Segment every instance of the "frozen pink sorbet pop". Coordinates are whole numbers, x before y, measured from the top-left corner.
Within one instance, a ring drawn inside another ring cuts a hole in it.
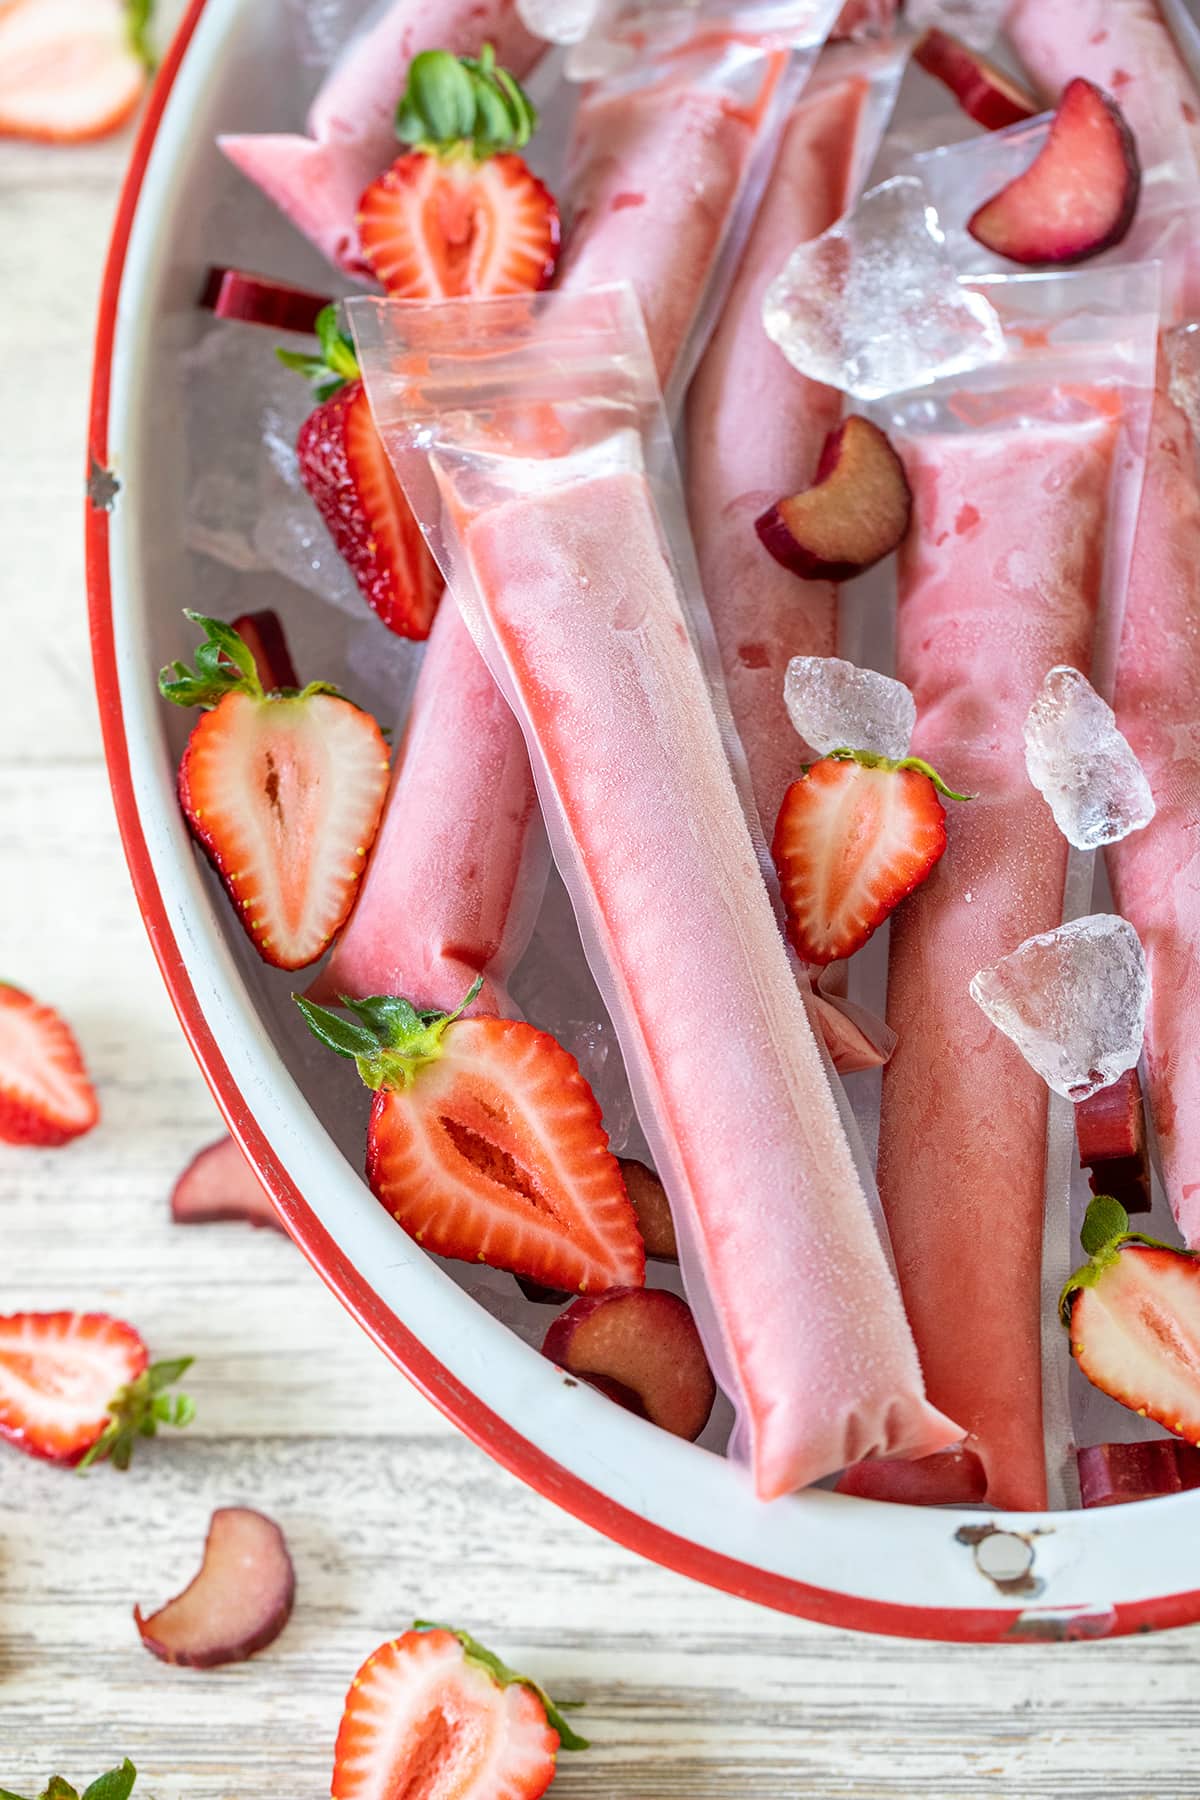
[[[919,711],[912,752],[931,761],[955,787],[979,797],[950,811],[948,850],[928,881],[897,911],[892,928],[887,1018],[899,1041],[884,1075],[878,1175],[901,1285],[932,1400],[968,1427],[967,1446],[982,1462],[988,1500],[1001,1507],[1036,1510],[1047,1503],[1041,1418],[1040,1293],[1047,1089],[1010,1042],[993,1028],[968,996],[972,975],[1061,918],[1068,845],[1025,774],[1022,722],[1049,666],[1089,664],[1102,569],[1104,517],[1118,424],[1102,415],[1080,423],[898,440],[914,493],[914,527],[900,555],[897,639],[898,676],[912,689]],[[962,1469],[947,1465],[947,1501],[959,1497]]]
[[[826,230],[846,209],[868,85],[862,76],[851,76],[806,92],[791,117],[733,288],[689,393],[687,498],[702,581],[716,633],[733,718],[745,751],[758,812],[769,837],[785,791],[799,771],[802,749],[784,705],[784,676],[791,656],[835,654],[837,639],[837,590],[828,581],[803,581],[777,563],[755,536],[754,521],[773,501],[812,482],[823,443],[842,417],[841,395],[793,371],[761,327],[762,296],[797,244]]]
[[[497,62],[521,79],[545,47],[522,26],[513,0],[395,0],[377,23],[352,42],[317,93],[308,114],[308,134],[227,134],[217,139],[222,152],[243,174],[253,181],[335,266],[357,277],[370,274],[360,255],[355,218],[362,193],[402,152],[395,131],[395,110],[405,88],[409,64],[420,51],[443,48],[457,55],[477,55],[485,42],[494,45]]]
[[[626,472],[586,480],[465,515],[445,476],[443,499],[458,519],[478,593],[561,816],[598,977],[619,999],[625,1053],[643,1095],[676,1215],[695,1251],[718,1317],[760,1496],[772,1499],[870,1454],[920,1456],[956,1441],[957,1429],[925,1400],[916,1354],[759,869],[644,479]]]
[[[1195,439],[1180,409],[1160,390],[1152,420],[1146,474],[1126,604],[1114,702],[1117,719],[1148,777],[1158,811],[1148,826],[1106,849],[1106,857],[1117,907],[1139,932],[1147,957],[1151,987],[1145,1039],[1147,1095],[1155,1127],[1167,1193],[1182,1234],[1191,1248],[1200,1248],[1200,947],[1200,711],[1200,470]]]

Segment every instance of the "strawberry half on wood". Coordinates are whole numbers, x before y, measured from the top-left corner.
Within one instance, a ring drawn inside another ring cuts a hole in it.
[[[138,1437],[155,1435],[158,1424],[187,1425],[194,1413],[185,1395],[170,1396],[166,1391],[191,1366],[191,1357],[150,1364],[146,1345],[133,1327],[108,1315],[62,1311],[47,1313],[19,1313],[0,1317],[0,1435],[33,1456],[84,1467],[97,1460],[111,1460],[118,1469],[127,1469]]]
[[[81,1794],[59,1774],[50,1778],[37,1800],[127,1800],[136,1782],[136,1769],[127,1757],[120,1766],[112,1769],[98,1777]],[[0,1800],[23,1800],[7,1790],[0,1790]]]
[[[350,1686],[336,1742],[331,1793],[334,1800],[457,1800],[538,1800],[554,1779],[558,1750],[586,1750],[588,1742],[573,1732],[561,1712],[535,1682],[514,1672],[466,1633],[420,1621],[400,1637],[379,1647],[362,1665]]]
[[[147,35],[153,0],[12,0],[0,3],[0,134],[53,142],[92,140],[117,129],[129,118],[145,91],[153,63]]]
[[[320,351],[315,356],[278,348],[279,361],[311,379],[319,403],[302,426],[297,441],[299,475],[337,549],[351,571],[369,605],[396,635],[421,640],[428,636],[443,587],[441,575],[405,497],[375,425],[350,338],[339,330],[335,306],[328,306],[315,322]]]
[[[771,849],[779,876],[790,940],[802,961],[822,966],[856,952],[908,894],[926,879],[946,848],[945,811],[939,795],[962,801],[969,797],[950,790],[929,765],[916,758],[891,760],[871,752],[839,748],[808,767],[784,794]]]
[[[496,65],[490,45],[479,58],[457,57],[445,51],[427,51],[414,58],[397,114],[397,136],[412,148],[366,189],[360,200],[357,221],[363,258],[391,297],[411,299],[495,296],[537,291],[551,281],[558,257],[560,223],[556,202],[518,154],[536,130],[537,114],[515,78]]]
[[[0,982],[0,1142],[56,1148],[89,1131],[98,1121],[100,1108],[77,1042],[69,1026],[56,1011],[15,986]]]
[[[372,1190],[408,1233],[432,1253],[509,1271],[550,1288],[577,1293],[644,1284],[645,1251],[633,1208],[601,1121],[600,1109],[574,1058],[549,1035],[521,1021],[458,1016],[480,990],[477,981],[455,1013],[419,1012],[404,998],[382,996],[341,1003],[354,1015],[352,1020],[296,996],[311,1031],[328,1048],[353,1061],[375,1097],[369,1122],[367,1173]]]
[[[1200,1445],[1200,1257],[1130,1231],[1126,1210],[1112,1196],[1101,1195],[1090,1203],[1080,1238],[1090,1260],[1070,1278],[1063,1291],[1059,1309],[1070,1336],[1071,1351],[1084,1375],[1094,1386],[1143,1417],[1150,1417],[1192,1445]]]
[[[222,879],[261,958],[275,966],[296,970],[318,959],[349,913],[378,825],[388,781],[389,752],[376,721],[325,683],[265,692],[250,649],[229,625],[190,611],[185,615],[207,633],[196,654],[195,672],[178,662],[160,672],[159,691],[175,704],[205,708],[185,747],[177,778],[180,803],[194,835]]]

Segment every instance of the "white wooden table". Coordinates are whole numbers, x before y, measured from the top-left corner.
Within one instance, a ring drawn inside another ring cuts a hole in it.
[[[985,1650],[866,1639],[792,1621],[692,1585],[617,1548],[530,1493],[459,1436],[384,1362],[283,1238],[237,1226],[174,1229],[165,1209],[172,1178],[218,1120],[165,998],[130,892],[110,808],[91,691],[81,555],[81,478],[93,311],[108,227],[128,140],[81,150],[0,147],[0,292],[4,294],[5,352],[0,358],[0,584],[4,645],[0,732],[0,971],[61,1005],[76,1025],[100,1088],[105,1117],[97,1132],[65,1152],[0,1151],[0,1309],[101,1306],[138,1323],[159,1355],[193,1351],[197,1421],[189,1433],[151,1445],[128,1477],[102,1468],[84,1481],[0,1448],[0,1786],[31,1794],[58,1768],[79,1785],[128,1753],[156,1800],[315,1800],[326,1792],[343,1691],[362,1656],[419,1614],[462,1623],[562,1695],[586,1699],[591,1754],[566,1759],[555,1792],[570,1800],[792,1800],[1078,1795],[1163,1800],[1200,1794],[1200,1635],[1195,1631],[1109,1644]],[[168,1669],[141,1649],[129,1609],[167,1598],[194,1572],[211,1508],[231,1500],[259,1504],[285,1527],[298,1570],[296,1611],[281,1640],[250,1663],[208,1673]]]

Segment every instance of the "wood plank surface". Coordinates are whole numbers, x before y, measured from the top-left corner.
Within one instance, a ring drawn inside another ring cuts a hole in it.
[[[239,1227],[172,1228],[165,1207],[173,1176],[215,1129],[216,1116],[160,985],[124,870],[99,753],[86,640],[81,547],[81,473],[93,313],[107,231],[128,138],[74,151],[0,146],[0,281],[6,300],[6,353],[0,361],[0,501],[5,680],[0,712],[0,969],[64,1007],[76,1024],[102,1092],[102,1126],[66,1152],[0,1151],[0,1309],[96,1305],[138,1321],[158,1354],[193,1351],[197,1422],[187,1435],[149,1447],[139,1471],[80,1478],[0,1452],[0,1785],[31,1793],[56,1768],[80,1783],[129,1753],[156,1800],[315,1800],[327,1792],[332,1743],[345,1686],[362,1656],[418,1613],[460,1621],[564,1696],[585,1699],[593,1751],[565,1761],[555,1792],[567,1800],[933,1800],[982,1796],[1162,1800],[1200,1794],[1200,1635],[1193,1630],[1130,1642],[992,1650],[873,1640],[792,1621],[691,1584],[619,1549],[532,1494],[458,1435],[379,1356],[284,1239]],[[211,1507],[240,1499],[268,1510],[286,1529],[298,1568],[297,1608],[278,1644],[248,1664],[205,1674],[165,1668],[141,1649],[129,1610],[176,1592],[195,1567]]]

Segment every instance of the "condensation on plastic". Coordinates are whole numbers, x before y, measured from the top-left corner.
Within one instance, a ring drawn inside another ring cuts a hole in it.
[[[1112,407],[1120,419],[1107,499],[1092,678],[1099,691],[1111,696],[1146,457],[1155,376],[1161,283],[1158,263],[1041,274],[971,278],[966,284],[988,297],[1004,332],[1004,356],[965,375],[876,403],[870,410],[883,428],[903,439],[970,432],[983,425],[1021,432],[1077,423],[1085,429]],[[1079,1503],[1071,1416],[1069,1352],[1058,1314],[1060,1290],[1079,1258],[1072,1230],[1070,1197],[1075,1168],[1074,1108],[1051,1095],[1046,1136],[1042,1260],[1042,1325],[1043,1417],[1050,1506],[1055,1509]],[[1068,848],[1062,910],[1063,921],[1092,910],[1095,854]]]
[[[1053,116],[1049,113],[968,140],[915,153],[906,168],[924,183],[945,236],[946,248],[960,275],[1013,274],[1013,264],[976,241],[966,229],[967,222],[980,206],[1028,169],[1048,139]],[[1088,261],[1089,271],[1159,260],[1164,265],[1160,315],[1165,324],[1180,318],[1186,305],[1187,252],[1200,226],[1200,176],[1187,132],[1181,120],[1168,136],[1169,154],[1158,163],[1144,168],[1137,209],[1131,227],[1121,242]]]
[[[656,104],[670,111],[672,89],[714,96],[730,115],[751,122],[753,133],[732,206],[722,224],[711,269],[670,370],[662,371],[667,413],[674,420],[719,313],[759,206],[788,116],[808,81],[839,11],[839,0],[698,0],[694,5],[645,6],[632,1],[603,8],[593,34],[566,54],[568,78],[593,83],[584,94],[580,112],[624,94],[659,92]]]
[[[377,425],[418,519],[496,676],[520,717],[521,707],[502,653],[493,642],[467,557],[447,515],[446,492],[458,486],[492,505],[525,492],[542,496],[583,477],[632,472],[646,482],[670,556],[691,639],[709,684],[714,713],[760,867],[778,902],[774,873],[753,803],[746,765],[724,695],[715,640],[700,589],[671,435],[637,301],[628,283],[612,287],[486,302],[452,302],[399,309],[369,298],[353,299],[347,309]],[[704,1279],[699,1226],[691,1211],[690,1190],[654,1090],[652,1059],[630,1000],[618,984],[577,848],[565,825],[551,776],[531,738],[528,744],[556,861],[574,902],[584,949],[621,1044],[640,1122],[675,1211],[685,1284],[717,1378],[738,1414],[728,1452],[745,1460],[748,1449],[747,1410],[730,1348]],[[808,983],[800,983],[828,1081],[885,1256],[890,1254],[872,1172],[850,1105],[816,1028]],[[546,450],[547,433],[570,449],[561,455]]]

